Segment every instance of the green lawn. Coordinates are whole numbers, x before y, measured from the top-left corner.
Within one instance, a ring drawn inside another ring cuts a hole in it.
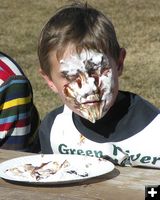
[[[160,0],[87,0],[90,4],[101,10],[111,18],[116,30],[121,46],[125,47],[127,51],[127,55],[124,68],[124,72],[120,80],[120,89],[129,90],[141,95],[160,108],[160,27]],[[57,96],[51,92],[51,91],[43,81],[38,72],[39,64],[37,56],[37,42],[41,29],[44,24],[54,13],[55,9],[69,1],[61,0],[4,0],[0,0],[0,50],[8,54],[16,60],[22,68],[32,83],[34,95],[34,101],[42,117],[52,109],[61,103]]]

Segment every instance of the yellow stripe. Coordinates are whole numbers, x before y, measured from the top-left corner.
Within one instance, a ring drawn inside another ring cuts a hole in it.
[[[26,104],[30,102],[31,102],[31,96],[24,98],[19,98],[3,103],[5,104],[0,105],[0,110],[5,109],[6,109],[16,106]]]

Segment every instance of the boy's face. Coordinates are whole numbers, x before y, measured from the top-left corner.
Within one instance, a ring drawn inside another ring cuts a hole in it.
[[[52,67],[51,80],[45,77],[49,85],[53,91],[58,93],[62,100],[72,111],[94,123],[97,120],[103,117],[114,103],[118,93],[118,78],[119,72],[118,67],[112,58],[103,54],[91,50],[89,51],[84,50],[79,54],[76,53],[72,47],[68,47],[62,57],[58,62],[55,52],[50,55],[50,62]]]

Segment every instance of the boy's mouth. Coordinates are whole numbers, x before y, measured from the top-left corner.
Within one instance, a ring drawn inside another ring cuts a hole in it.
[[[80,111],[81,115],[93,123],[95,123],[96,120],[100,119],[103,115],[103,113],[104,101],[87,101],[85,102],[81,104],[80,103],[78,107],[77,105],[77,109]]]
[[[89,95],[86,97],[81,97],[73,98],[73,100],[75,103],[75,104],[83,107],[84,105],[85,107],[89,106],[87,107],[92,106],[99,106],[102,102],[102,100],[98,94],[92,94],[94,95]]]
[[[87,105],[93,105],[101,103],[101,101],[85,101],[87,102],[83,102],[82,104]]]
[[[92,104],[99,103],[101,98],[100,98],[99,94],[91,94],[86,97],[80,96],[79,95],[76,99],[76,101],[80,103],[81,104]]]

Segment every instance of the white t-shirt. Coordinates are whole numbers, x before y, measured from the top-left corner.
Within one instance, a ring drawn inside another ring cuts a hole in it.
[[[83,155],[101,157],[108,156],[116,163],[123,166],[140,166],[160,168],[160,147],[159,143],[160,135],[160,114],[159,110],[142,98],[137,95],[127,92],[119,92],[119,95],[115,104],[112,109],[108,112],[104,118],[99,120],[94,124],[84,119],[73,113],[70,109],[65,106],[49,113],[42,122],[39,133],[42,153],[79,154],[77,155]]]

